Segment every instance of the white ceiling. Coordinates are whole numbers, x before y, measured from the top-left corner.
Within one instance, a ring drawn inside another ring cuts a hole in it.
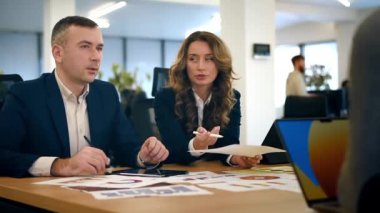
[[[105,35],[160,38],[169,39],[183,39],[187,30],[195,28],[208,23],[213,15],[219,11],[219,0],[127,0],[128,4],[127,6],[106,16],[110,21],[111,27],[103,30]],[[352,0],[352,8],[345,8],[335,0],[276,0],[276,27],[278,29],[304,22],[322,22],[349,21],[355,19],[355,14],[356,10],[360,9],[380,6],[380,0]],[[0,0],[0,30],[25,31],[42,32],[43,6],[43,0]],[[76,0],[76,6],[77,14],[86,16],[90,10],[108,1],[106,0]]]

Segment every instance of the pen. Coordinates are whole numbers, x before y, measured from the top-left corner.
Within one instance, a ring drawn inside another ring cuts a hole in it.
[[[89,145],[89,146],[94,147],[89,139],[85,136],[84,137],[84,138]]]
[[[163,176],[162,175],[159,169],[156,169],[156,173],[157,172],[159,176]]]
[[[112,172],[112,167],[110,165],[110,160],[111,159],[107,158],[107,165],[106,174],[111,174]],[[84,138],[89,145],[90,147],[94,147],[90,140],[89,139],[89,138],[84,135]]]
[[[211,133],[210,136],[212,137],[219,138],[223,138],[223,136],[218,134],[215,134]],[[193,134],[197,135],[200,134],[199,132],[195,131],[193,131]]]

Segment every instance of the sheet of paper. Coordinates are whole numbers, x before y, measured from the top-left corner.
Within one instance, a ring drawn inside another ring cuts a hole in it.
[[[238,174],[254,174],[266,172],[271,173],[285,173],[294,174],[294,172],[293,167],[289,166],[262,166],[258,167],[253,167],[249,169],[232,170],[226,171],[225,172],[225,173]]]
[[[228,182],[224,183],[214,183],[200,184],[199,186],[203,187],[212,188],[220,190],[228,191],[233,192],[241,192],[250,191],[261,190],[270,189],[270,187],[269,185],[257,184],[256,185],[252,184],[243,184],[236,182]]]
[[[224,182],[228,180],[237,180],[240,178],[248,176],[250,175],[245,174],[237,174],[221,173],[221,174],[210,172],[198,172],[194,173],[191,173],[187,175],[185,175],[177,176],[166,179],[165,178],[165,182],[172,183],[185,183],[196,184],[215,183],[219,183]]]
[[[271,147],[267,146],[260,146],[248,145],[235,144],[227,146],[213,149],[196,150],[190,151],[188,152],[203,153],[213,153],[231,155],[237,155],[241,156],[254,157],[254,156],[264,154],[278,152],[285,152],[285,150]]]
[[[83,192],[87,192],[104,191],[113,190],[130,189],[128,188],[116,188],[104,187],[86,186],[60,186],[67,189],[78,190]],[[165,183],[157,183],[152,185],[144,186],[144,188],[146,187],[150,187],[167,186],[171,185],[173,184]]]
[[[94,198],[102,200],[107,199],[126,198],[139,197],[162,196],[180,196],[203,195],[210,195],[213,193],[195,186],[187,185],[171,185],[173,186],[152,187],[128,189],[105,191],[89,192]]]
[[[275,189],[296,192],[300,193],[301,190],[294,174],[289,174],[269,173],[266,172],[262,173],[257,173],[246,176],[236,177],[232,177],[223,179],[219,182],[205,182],[203,183],[199,182],[197,186],[205,187],[234,192],[252,191],[256,190]]]
[[[294,173],[293,167],[289,166],[271,166],[269,167],[256,167],[250,168],[253,170],[265,172],[288,173]]]
[[[143,187],[159,183],[164,181],[160,178],[135,177],[116,175],[105,175],[103,176],[81,177],[76,177],[60,178],[47,181],[38,182],[34,184],[38,184],[55,185],[66,186],[89,187],[93,187],[116,188],[132,188]]]

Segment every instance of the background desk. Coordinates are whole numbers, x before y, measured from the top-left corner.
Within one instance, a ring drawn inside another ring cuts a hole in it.
[[[277,190],[267,190],[244,192],[230,192],[206,188],[215,193],[212,195],[172,197],[158,197],[136,198],[105,200],[96,200],[89,194],[75,190],[64,189],[58,186],[44,185],[37,185],[31,183],[51,179],[46,177],[40,178],[24,178],[20,179],[5,177],[0,177],[0,197],[32,206],[57,212],[156,212],[188,212],[192,213],[205,212],[280,212],[284,213],[305,212],[313,212],[306,204],[303,199],[302,194]],[[218,162],[200,162],[191,166],[165,165],[164,169],[179,169],[193,171],[217,171],[232,170],[233,168],[224,166]]]

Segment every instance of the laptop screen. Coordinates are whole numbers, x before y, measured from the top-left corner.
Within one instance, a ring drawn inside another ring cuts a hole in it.
[[[277,120],[277,128],[280,132],[281,138],[287,151],[306,199],[308,202],[313,201],[329,199],[336,199],[337,195],[337,184],[341,166],[343,162],[346,146],[348,139],[348,120],[334,120],[324,121],[308,119],[304,120]]]

